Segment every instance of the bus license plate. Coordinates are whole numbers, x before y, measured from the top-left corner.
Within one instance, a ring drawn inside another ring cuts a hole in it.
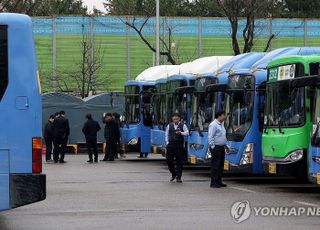
[[[317,173],[316,176],[316,180],[318,185],[320,185],[320,173]]]
[[[190,161],[191,164],[196,164],[196,157],[195,156],[191,156]]]
[[[276,163],[269,163],[269,173],[272,174],[276,174]]]
[[[225,160],[224,163],[224,170],[228,171],[230,168],[230,164],[228,160]]]

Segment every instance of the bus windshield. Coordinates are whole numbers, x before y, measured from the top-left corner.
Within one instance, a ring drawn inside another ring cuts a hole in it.
[[[166,90],[166,86],[165,84],[161,84],[158,88],[156,93],[153,98],[153,102],[154,114],[153,112],[154,120],[154,124],[159,125],[165,125],[167,119],[166,116],[166,93],[165,95]]]
[[[225,125],[228,138],[233,139],[243,139],[246,133],[250,127],[252,122],[253,114],[254,95],[255,81],[254,77],[249,75],[230,75],[229,78],[228,87],[230,90],[226,95],[225,102],[226,118]]]
[[[214,92],[206,92],[206,86],[217,83],[217,79],[215,78],[201,78],[196,80],[195,85],[195,92],[192,98],[192,113],[191,130],[207,131],[210,123],[213,120],[215,111],[217,108],[217,94]]]
[[[314,109],[312,119],[313,126],[312,133],[311,144],[314,146],[320,146],[320,108],[320,90],[318,87],[315,91],[315,102],[313,107]]]
[[[139,123],[140,119],[140,103],[139,86],[126,86],[125,89],[125,112],[126,110],[125,122],[128,124],[132,124]]]
[[[265,122],[267,126],[274,127],[294,127],[303,125],[305,122],[305,91],[303,87],[299,88],[290,88],[290,80],[296,77],[300,77],[304,75],[304,66],[301,64],[290,64],[292,65],[287,65],[275,67],[269,69],[268,74],[267,98],[266,117]]]
[[[175,90],[180,87],[186,86],[187,84],[185,80],[175,80],[167,83],[167,88],[168,92],[167,97],[167,107],[168,111],[167,123],[169,123],[171,118],[174,113],[179,113],[181,117],[181,121],[184,122],[187,120],[187,95],[184,93],[176,93]]]
[[[305,111],[304,88],[298,88],[290,89],[289,85],[289,81],[279,81],[268,85],[267,95],[269,95],[269,99],[267,102],[267,125],[272,127],[273,126],[279,126],[283,127],[298,126],[303,125],[305,121]]]

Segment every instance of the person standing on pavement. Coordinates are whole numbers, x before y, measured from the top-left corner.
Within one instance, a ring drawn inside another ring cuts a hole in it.
[[[104,118],[105,128],[104,132],[104,136],[106,141],[106,152],[103,160],[100,161],[114,161],[116,153],[117,153],[117,141],[119,140],[120,136],[120,132],[119,127],[115,120],[114,120],[112,115],[111,113],[107,113]]]
[[[87,120],[84,125],[82,131],[85,136],[89,159],[89,160],[86,162],[91,163],[93,162],[93,154],[94,156],[94,162],[98,162],[98,155],[97,138],[97,134],[101,129],[101,128],[98,122],[93,119],[91,114],[87,114],[86,117]]]
[[[44,138],[46,146],[46,161],[48,162],[52,161],[52,157],[53,143],[53,134],[54,130],[53,125],[54,119],[54,115],[50,115],[50,116],[44,128]]]
[[[186,125],[180,122],[181,118],[179,114],[177,113],[176,113],[172,115],[172,123],[169,124],[166,129],[165,138],[167,146],[166,158],[169,170],[172,176],[170,180],[170,182],[174,181],[176,178],[176,182],[181,183],[182,181],[181,179],[182,175],[184,155],[185,150],[184,147],[184,136],[188,136],[189,132]]]
[[[223,111],[217,111],[215,114],[215,120],[210,123],[208,131],[208,139],[209,147],[211,154],[212,158],[211,159],[211,182],[210,186],[211,188],[215,188],[226,187],[227,185],[223,183],[222,182],[222,176],[224,167],[225,153],[225,148],[227,148],[227,144],[226,131],[223,123],[225,119],[225,112]]]
[[[124,149],[124,145],[121,144],[121,133],[119,130],[119,139],[117,141],[117,150],[116,159],[119,152],[121,158],[125,158],[124,151],[125,153]],[[112,114],[114,119],[118,125],[120,131],[121,123],[120,118],[120,114],[116,112],[115,112]]]
[[[65,113],[64,111],[60,111],[58,116],[54,119],[53,126],[54,130],[53,134],[54,140],[54,149],[53,153],[54,163],[60,162],[61,163],[66,163],[64,160],[68,138],[70,134],[69,120],[65,117]]]

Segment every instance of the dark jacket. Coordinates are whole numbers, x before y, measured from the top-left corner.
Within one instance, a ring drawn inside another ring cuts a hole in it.
[[[104,136],[106,139],[113,140],[118,140],[120,137],[120,129],[118,123],[114,120],[109,120],[111,121],[106,121],[105,124]]]
[[[83,127],[82,131],[85,136],[87,142],[90,141],[97,141],[97,132],[101,130],[101,128],[98,122],[92,119],[88,119],[85,123]]]
[[[44,129],[44,138],[49,140],[53,140],[53,136],[54,130],[53,123],[52,123],[49,121],[48,121],[45,126]]]
[[[54,138],[63,138],[61,139],[67,138],[70,134],[70,130],[69,123],[68,119],[62,116],[59,116],[55,118],[53,123],[54,131]]]

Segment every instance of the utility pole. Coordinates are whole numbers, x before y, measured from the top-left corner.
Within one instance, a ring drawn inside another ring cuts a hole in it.
[[[157,66],[160,65],[160,0],[156,0],[156,64]]]

